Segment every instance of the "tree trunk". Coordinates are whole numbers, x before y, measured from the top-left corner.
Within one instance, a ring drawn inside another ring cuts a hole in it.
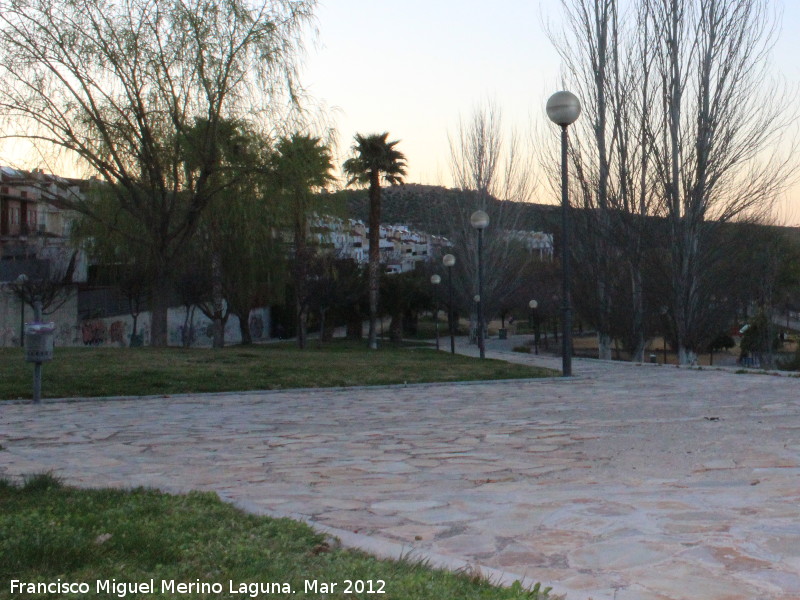
[[[182,347],[186,348],[190,347],[192,339],[193,314],[196,307],[189,305],[186,306],[184,321],[181,338],[181,343]]]
[[[306,311],[306,307],[302,301],[298,298],[296,302],[297,337],[297,344],[299,349],[304,349],[306,346],[307,334]]]
[[[252,345],[252,338],[250,330],[249,321],[249,314],[242,315],[241,313],[237,315],[239,321],[239,325],[241,337],[241,345]]]
[[[223,284],[222,280],[223,276],[221,254],[217,251],[213,251],[211,259],[212,281],[212,304],[213,340],[212,344],[213,348],[222,348],[224,344],[223,296]]]
[[[598,332],[597,336],[598,338],[598,358],[602,360],[612,360],[612,346],[613,342],[612,338],[608,333]],[[556,331],[556,342],[557,340],[557,333]]]
[[[403,325],[402,330],[404,335],[415,336],[418,332],[418,326],[419,316],[416,311],[406,310],[403,315]]]
[[[594,80],[597,107],[596,111],[595,136],[596,147],[598,154],[597,220],[599,240],[597,257],[598,265],[598,301],[599,305],[598,332],[598,359],[611,360],[611,301],[609,289],[610,270],[609,259],[610,222],[608,200],[609,172],[608,145],[606,139],[607,117],[607,66],[609,49],[608,44],[609,9],[608,4],[596,5],[599,12],[596,19],[597,51]]]
[[[399,312],[392,315],[389,329],[390,337],[390,341],[394,343],[400,343],[402,340],[402,332],[404,319],[402,313]]]
[[[373,170],[370,175],[371,179],[369,191],[370,207],[369,214],[369,266],[368,270],[369,286],[369,308],[370,312],[368,345],[370,349],[377,349],[377,323],[379,296],[380,272],[380,249],[379,244],[380,236],[381,202],[380,174],[378,170]]]
[[[363,322],[362,315],[356,313],[349,318],[347,322],[347,331],[346,336],[348,340],[363,340]]]
[[[308,285],[310,256],[307,249],[305,213],[301,198],[295,196],[294,237],[295,255],[294,259],[293,272],[296,302],[295,313],[297,324],[297,344],[299,349],[306,348],[307,334],[306,316],[308,311]]]
[[[326,323],[326,315],[329,309],[327,308],[321,308],[320,311],[320,342],[328,342],[332,341],[333,337],[333,325]]]
[[[644,313],[643,290],[642,275],[638,265],[631,265],[632,294],[633,310],[633,331],[634,343],[631,358],[632,362],[644,362],[645,341],[644,328]]]

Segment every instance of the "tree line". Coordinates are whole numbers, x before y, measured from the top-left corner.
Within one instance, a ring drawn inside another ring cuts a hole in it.
[[[333,298],[347,298],[353,314],[369,317],[369,346],[377,347],[377,320],[397,298],[415,295],[382,290],[378,245],[382,185],[402,183],[408,165],[389,133],[356,136],[343,170],[349,185],[368,187],[370,248],[365,307],[345,283],[358,279],[352,266],[310,248],[305,234],[310,213],[337,211],[325,203],[339,196],[318,194],[335,180],[331,136],[322,135],[296,72],[305,34],[314,21],[315,0],[219,1],[0,0],[0,110],[6,135],[46,143],[78,156],[97,180],[64,206],[83,216],[74,233],[94,256],[109,264],[126,265],[120,284],[132,298],[147,295],[152,312],[151,341],[155,346],[167,343],[166,310],[176,289],[187,308],[197,306],[214,321],[214,344],[220,346],[228,313],[239,316],[244,341],[248,339],[247,315],[254,306],[285,302],[289,288],[298,342],[303,347],[310,313],[333,316]],[[612,343],[621,341],[635,360],[641,360],[647,340],[657,330],[668,336],[684,363],[715,340],[719,315],[749,311],[755,298],[764,311],[771,310],[792,279],[792,248],[760,228],[787,179],[792,165],[782,153],[781,135],[794,114],[779,104],[783,92],[765,79],[764,64],[777,21],[764,0],[562,0],[567,25],[550,33],[565,63],[564,83],[581,97],[585,115],[573,127],[570,157],[574,218],[575,302],[585,323],[597,329],[601,358],[610,358]],[[460,310],[472,313],[478,257],[469,215],[480,209],[489,214],[484,253],[486,313],[504,316],[531,297],[543,307],[557,303],[552,264],[540,261],[511,233],[521,230],[558,228],[529,222],[525,204],[542,191],[537,172],[556,182],[557,159],[517,132],[505,130],[499,108],[491,102],[480,105],[450,133],[450,170],[457,193],[444,208],[434,201],[420,209],[432,231],[449,237],[456,262],[453,272]]]
[[[549,32],[565,63],[564,83],[583,100],[584,115],[573,127],[570,161],[574,176],[571,194],[576,206],[582,207],[574,251],[581,279],[581,305],[598,331],[601,358],[610,358],[612,339],[624,339],[635,360],[641,360],[648,335],[656,321],[674,345],[682,365],[690,362],[717,336],[719,316],[745,313],[756,296],[744,297],[753,279],[761,278],[762,291],[772,286],[794,257],[790,249],[745,224],[769,224],[775,202],[789,182],[793,164],[784,136],[798,112],[785,106],[786,91],[768,78],[767,59],[778,23],[768,0],[561,0],[567,21],[564,29]],[[765,292],[757,296],[762,310],[771,311],[775,298]],[[765,252],[774,260],[765,270]]]

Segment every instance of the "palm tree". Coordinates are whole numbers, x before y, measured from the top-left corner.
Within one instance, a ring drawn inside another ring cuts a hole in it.
[[[329,149],[320,138],[296,133],[278,140],[274,160],[274,171],[279,188],[289,204],[294,233],[294,262],[292,272],[295,286],[298,345],[301,350],[305,347],[306,337],[306,316],[310,299],[308,282],[311,253],[307,247],[306,241],[308,216],[311,211],[316,192],[325,187],[335,179],[330,172],[333,166]]]
[[[349,176],[348,185],[357,184],[369,186],[370,209],[369,214],[369,268],[368,272],[370,316],[369,339],[368,343],[371,349],[377,349],[377,318],[380,272],[379,232],[380,226],[381,192],[381,179],[392,185],[403,183],[402,177],[406,174],[405,155],[395,148],[399,141],[387,141],[389,133],[366,135],[356,134],[352,149],[354,156],[344,162],[343,170]]]

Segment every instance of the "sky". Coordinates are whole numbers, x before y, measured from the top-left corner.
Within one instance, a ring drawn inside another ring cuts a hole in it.
[[[493,100],[503,113],[504,123],[520,132],[549,126],[544,109],[547,98],[560,88],[560,60],[544,29],[547,22],[557,29],[563,15],[559,0],[405,0],[398,2],[367,0],[323,0],[318,9],[318,36],[315,43],[309,45],[302,80],[311,95],[330,107],[339,136],[339,164],[347,156],[355,133],[381,133],[387,130],[409,160],[407,182],[450,185],[448,134],[482,102]],[[773,7],[783,12],[782,25],[769,68],[797,91],[800,87],[800,1],[773,2]],[[800,180],[781,201],[781,214],[788,225],[800,225]],[[551,203],[556,199],[542,195],[532,200]]]
[[[505,125],[519,133],[558,134],[545,115],[544,107],[548,97],[560,88],[560,60],[545,31],[545,23],[559,31],[562,13],[560,0],[401,0],[397,3],[383,0],[320,0],[317,12],[317,37],[306,42],[307,50],[301,80],[311,97],[327,106],[338,135],[338,166],[347,157],[355,133],[367,134],[388,131],[408,160],[407,182],[450,186],[448,132],[454,133],[460,117],[466,119],[479,104],[492,100],[502,111]],[[796,90],[795,106],[800,102],[800,3],[795,0],[768,0],[773,8],[783,12],[782,25],[768,68]],[[800,180],[781,200],[780,216],[785,224],[800,225]],[[31,168],[38,167],[7,160],[15,151],[0,147],[0,163]],[[534,202],[556,202],[549,187],[541,186]]]

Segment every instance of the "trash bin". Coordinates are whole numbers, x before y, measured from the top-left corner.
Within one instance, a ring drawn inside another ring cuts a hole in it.
[[[51,322],[35,322],[25,324],[25,360],[28,362],[39,363],[53,360],[55,323]]]
[[[508,331],[506,328],[500,328],[498,332],[499,334],[499,339],[502,340],[506,340]]]
[[[651,363],[656,364],[657,364],[657,355],[655,354],[650,354],[649,357]]]

